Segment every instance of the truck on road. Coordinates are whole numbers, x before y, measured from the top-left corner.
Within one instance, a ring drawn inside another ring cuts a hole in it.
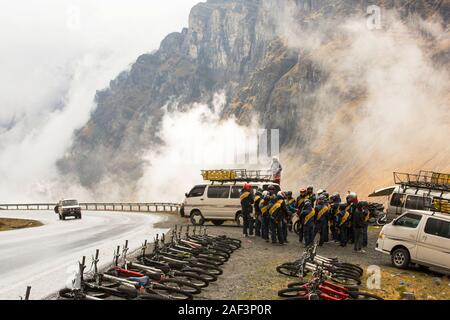
[[[71,199],[65,199],[59,201],[55,208],[55,212],[59,215],[59,220],[64,220],[68,217],[73,217],[76,219],[81,219],[82,217],[81,208],[77,200]]]

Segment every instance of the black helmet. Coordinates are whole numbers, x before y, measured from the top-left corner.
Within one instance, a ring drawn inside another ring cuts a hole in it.
[[[273,185],[269,185],[267,189],[270,190],[275,190],[275,186]]]
[[[358,203],[357,206],[358,208],[362,208],[370,206],[368,205],[370,204],[366,201],[362,201]]]

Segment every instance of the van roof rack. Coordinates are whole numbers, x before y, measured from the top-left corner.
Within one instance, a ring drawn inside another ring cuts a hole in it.
[[[450,174],[438,173],[439,172],[426,171],[422,170],[417,174],[404,173],[394,172],[394,182],[398,185],[400,185],[404,188],[410,187],[420,189],[426,189],[430,191],[450,192]]]
[[[222,169],[218,170],[202,170],[201,173],[202,176],[205,181],[220,182],[268,182],[273,183],[273,177],[270,170],[258,170],[236,169]]]

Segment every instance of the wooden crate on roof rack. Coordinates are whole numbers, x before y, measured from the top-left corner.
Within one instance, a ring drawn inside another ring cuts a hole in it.
[[[207,181],[220,182],[235,182],[239,181],[244,182],[273,182],[273,178],[270,170],[257,170],[235,169],[229,169],[225,170],[202,170],[202,175],[203,179]]]
[[[394,181],[395,183],[405,187],[409,187],[426,189],[434,191],[450,192],[450,174],[439,173],[430,171],[420,171],[419,174],[415,174],[394,172]]]

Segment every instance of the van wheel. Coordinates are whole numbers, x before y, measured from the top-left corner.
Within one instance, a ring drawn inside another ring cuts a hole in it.
[[[393,251],[391,255],[391,260],[394,266],[398,268],[405,269],[409,266],[410,262],[410,256],[409,251],[403,248],[398,248]]]
[[[243,226],[244,220],[243,215],[240,211],[236,216],[236,217],[235,221],[238,227]]]
[[[216,226],[220,226],[224,224],[225,221],[223,220],[212,220],[211,222]]]
[[[191,214],[190,219],[191,223],[196,226],[200,226],[204,225],[205,221],[205,220],[203,216],[200,211],[196,210],[194,210]]]

